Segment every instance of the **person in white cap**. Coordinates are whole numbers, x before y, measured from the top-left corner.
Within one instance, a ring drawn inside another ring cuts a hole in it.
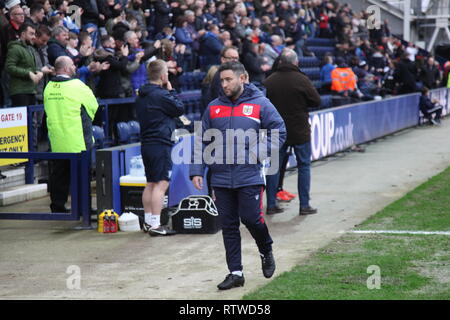
[[[20,6],[20,0],[9,0],[5,1],[5,7],[8,11],[12,11],[10,10],[17,6]]]

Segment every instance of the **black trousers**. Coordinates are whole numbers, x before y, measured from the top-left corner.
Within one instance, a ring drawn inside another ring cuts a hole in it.
[[[49,187],[51,203],[50,206],[51,212],[65,212],[69,211],[65,208],[65,205],[68,200],[70,189],[71,174],[70,173],[70,160],[49,160]]]
[[[34,94],[16,94],[10,96],[12,106],[24,106],[35,105],[36,103],[36,98]]]
[[[63,160],[60,159],[56,160],[48,160],[49,169],[49,187],[51,203],[50,206],[51,212],[60,212],[58,213],[70,212],[70,209],[66,209],[65,204],[67,203],[70,191],[71,175],[70,160]],[[91,171],[91,162],[92,148],[87,150],[88,159],[87,163],[88,167],[88,175],[87,180],[90,182],[92,174]],[[88,194],[90,195],[90,183],[87,186],[89,190]],[[89,207],[91,201],[89,198]]]
[[[263,216],[262,208],[263,206],[262,202],[264,187],[256,185],[232,189],[213,187],[216,199],[215,201],[222,223],[222,232],[226,255],[227,266],[230,272],[243,270],[241,251],[240,220],[246,226],[255,241],[259,251],[262,254],[266,254],[271,251],[273,242]]]

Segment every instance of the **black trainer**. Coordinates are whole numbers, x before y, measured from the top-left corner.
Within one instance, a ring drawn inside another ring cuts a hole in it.
[[[267,207],[266,214],[268,215],[272,215],[284,212],[284,209],[278,206],[274,206],[276,207],[268,208]]]
[[[241,287],[244,285],[245,281],[244,275],[240,276],[233,274],[228,274],[223,282],[221,283],[217,286],[219,290],[227,290],[236,287]]]
[[[162,225],[157,228],[153,229],[150,229],[148,232],[150,236],[170,236],[176,234],[176,232],[175,231],[170,229],[166,226],[162,226]]]
[[[276,266],[272,251],[268,252],[270,253],[264,254],[266,255],[261,254],[262,265],[262,269],[264,277],[269,278],[271,278],[275,271]]]
[[[319,211],[315,208],[313,208],[309,206],[308,207],[300,208],[299,215],[306,215],[315,214]]]

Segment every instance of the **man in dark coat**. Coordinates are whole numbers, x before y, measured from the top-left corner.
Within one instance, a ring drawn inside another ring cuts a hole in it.
[[[412,61],[408,59],[408,54],[404,53],[399,61],[395,70],[394,77],[395,81],[400,84],[399,90],[399,94],[405,94],[412,93],[417,91],[416,81],[418,73],[416,67]]]
[[[128,58],[129,50],[127,46],[123,45],[117,55],[114,49],[115,47],[115,41],[113,37],[107,35],[102,38],[102,43],[103,49],[96,50],[94,56],[96,61],[109,64],[109,68],[100,72],[96,90],[96,94],[100,98],[104,99],[125,98],[125,91],[122,85],[121,75],[127,71]],[[115,137],[118,136],[116,127],[118,122],[123,121],[127,121],[131,118],[130,113],[132,113],[131,108],[120,105],[112,105],[108,108],[110,123],[110,127]],[[100,117],[99,113],[96,117]]]
[[[423,83],[424,86],[431,89],[437,88],[440,82],[440,73],[438,68],[436,67],[434,58],[433,57],[429,57],[426,63],[421,70],[420,79]]]
[[[250,82],[258,83],[262,83],[265,78],[265,72],[270,70],[270,66],[264,63],[262,59],[258,54],[258,45],[254,43],[249,43],[248,50],[245,54],[243,58],[243,63],[245,67],[248,72]]]
[[[281,151],[281,155],[285,155],[288,146],[292,146],[297,160],[298,172],[298,190],[300,201],[300,215],[305,215],[317,213],[317,209],[311,207],[309,203],[310,184],[311,142],[311,131],[309,121],[309,109],[314,108],[319,106],[321,101],[319,95],[311,82],[298,68],[298,57],[294,50],[289,49],[285,49],[282,54],[280,59],[280,63],[276,71],[263,82],[267,90],[267,96],[276,107],[285,122],[287,130],[287,137],[286,142]],[[277,175],[267,176],[268,180],[267,196],[270,197],[269,192],[275,193],[274,187],[269,190],[269,185],[277,187],[278,179]],[[280,163],[284,162],[280,156]],[[275,203],[268,204],[268,208]],[[271,199],[276,199],[273,194]]]

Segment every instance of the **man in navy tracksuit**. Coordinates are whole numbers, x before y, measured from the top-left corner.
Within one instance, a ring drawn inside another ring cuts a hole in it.
[[[231,140],[240,138],[230,138],[229,131],[236,130],[261,133],[261,129],[267,129],[267,135],[264,141],[270,149],[268,153],[275,154],[285,141],[286,131],[283,120],[271,102],[252,84],[246,84],[246,71],[241,63],[232,61],[222,64],[219,69],[223,92],[209,104],[203,116],[201,133],[195,134],[202,137],[219,132],[220,137],[207,146],[203,141],[202,164],[192,164],[190,175],[196,188],[201,190],[203,183],[203,169],[206,162],[212,172],[211,181],[217,207],[222,220],[222,228],[227,264],[230,272],[222,283],[218,285],[220,291],[244,285],[243,269],[241,259],[241,240],[239,228],[240,220],[248,229],[255,240],[261,256],[263,273],[266,278],[270,278],[275,270],[275,263],[272,251],[272,241],[262,213],[262,202],[265,180],[261,159],[254,161],[250,160],[254,145],[245,139],[230,148]],[[216,148],[214,161],[208,161],[206,153],[214,143]],[[217,145],[220,140],[224,142],[217,149]],[[222,147],[224,152],[219,152]],[[246,153],[243,158],[242,152]]]
[[[184,112],[184,106],[181,100],[177,96],[175,91],[168,80],[168,70],[166,62],[162,60],[155,60],[150,63],[148,67],[148,73],[150,84],[145,85],[140,88],[138,97],[136,101],[136,110],[140,125],[141,145],[141,152],[144,164],[147,183],[143,193],[142,198],[145,214],[144,231],[148,231],[150,236],[165,236],[174,234],[174,231],[160,225],[160,216],[163,204],[164,197],[170,181],[172,169],[171,151],[173,143],[172,138],[172,133],[176,128],[178,119]]]

